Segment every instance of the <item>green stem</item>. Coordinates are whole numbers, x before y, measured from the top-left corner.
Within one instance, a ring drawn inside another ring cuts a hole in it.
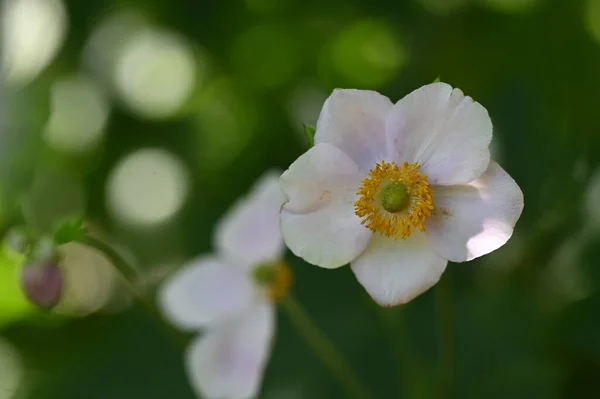
[[[420,383],[422,380],[421,376],[424,372],[422,363],[413,350],[413,344],[408,330],[405,312],[406,308],[383,308],[372,302],[384,330],[387,333],[390,343],[394,350],[397,360],[399,389],[403,397],[408,398],[416,398],[422,396],[422,391]]]
[[[282,308],[286,311],[289,318],[303,336],[309,345],[329,369],[334,376],[346,391],[350,397],[361,399],[373,398],[373,396],[361,381],[348,363],[338,351],[331,340],[318,327],[312,320],[301,305],[293,296],[290,295],[281,301]]]
[[[438,324],[440,357],[439,398],[445,399],[453,397],[454,361],[454,317],[452,301],[452,282],[450,273],[446,272],[438,284],[435,289],[436,307]]]
[[[77,241],[86,245],[94,248],[103,253],[119,271],[126,281],[131,287],[137,297],[143,297],[135,285],[138,278],[138,271],[131,265],[113,248],[108,244],[101,240],[92,236],[87,236]]]
[[[131,265],[113,248],[108,244],[101,240],[91,236],[87,236],[76,241],[95,249],[104,254],[121,274],[130,291],[136,298],[146,311],[157,324],[170,335],[175,343],[183,349],[187,344],[187,338],[178,331],[174,329],[165,322],[161,314],[152,301],[150,300],[141,292],[136,283],[139,279],[139,275],[135,267]]]

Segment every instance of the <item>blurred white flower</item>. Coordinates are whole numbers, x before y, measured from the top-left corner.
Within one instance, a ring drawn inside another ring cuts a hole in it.
[[[281,228],[286,244],[295,254],[316,265],[327,268],[336,268],[350,262],[353,271],[359,281],[380,305],[389,306],[405,303],[435,285],[449,261],[461,262],[470,260],[496,250],[507,242],[523,209],[523,194],[512,178],[497,164],[490,160],[489,146],[492,136],[492,125],[486,109],[446,83],[434,83],[416,90],[394,105],[389,99],[373,91],[335,90],[325,103],[317,123],[314,147],[294,162],[281,178],[281,186],[287,198],[281,213]]]
[[[183,38],[172,32],[151,28],[146,28],[125,39],[114,67],[114,84],[125,104],[142,117],[159,119],[171,116],[179,110],[191,97],[196,87],[197,67],[194,52],[190,44]]]
[[[43,138],[50,147],[59,151],[79,155],[91,150],[101,141],[108,119],[109,105],[101,89],[89,78],[82,76],[71,76],[61,78],[52,84],[50,98],[50,115],[43,132]]]
[[[215,234],[216,254],[202,256],[190,262],[179,270],[163,284],[159,293],[159,304],[166,317],[176,326],[187,331],[197,331],[203,329],[204,333],[191,344],[186,353],[186,365],[189,378],[194,389],[204,398],[235,399],[253,398],[258,395],[275,328],[275,314],[273,302],[285,294],[290,282],[289,270],[281,260],[285,249],[279,227],[279,211],[284,199],[278,184],[279,173],[269,172],[259,180],[248,195],[235,204],[232,210],[218,224]]]
[[[189,176],[185,164],[174,154],[161,148],[144,148],[135,151],[122,158],[110,174],[107,184],[106,191],[107,203],[112,216],[122,224],[140,228],[152,228],[165,225],[177,215],[184,205],[189,192]]]

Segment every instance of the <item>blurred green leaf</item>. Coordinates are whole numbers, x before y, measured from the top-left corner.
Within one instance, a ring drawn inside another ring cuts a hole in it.
[[[20,286],[20,274],[22,266],[26,258],[21,254],[11,249],[3,243],[0,249],[0,329],[10,323],[22,318],[35,311],[35,308],[30,304]]]
[[[62,222],[58,223],[58,227],[54,231],[53,237],[56,244],[59,245],[74,241],[82,238],[87,234],[87,229],[83,227],[83,217],[80,216],[76,217],[67,219]]]
[[[436,83],[441,82],[441,75],[439,75],[434,79],[433,83]]]
[[[304,124],[304,132],[306,136],[310,147],[313,147],[314,145],[314,137],[316,132],[316,128],[308,125]]]

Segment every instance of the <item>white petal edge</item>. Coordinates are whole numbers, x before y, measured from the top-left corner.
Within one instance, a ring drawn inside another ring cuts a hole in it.
[[[454,89],[446,83],[434,83],[422,87],[412,92],[395,104],[389,115],[386,126],[390,160],[400,163],[404,162],[420,164],[422,173],[428,174],[429,183],[446,185],[465,184],[479,177],[486,169],[490,159],[489,148],[492,136],[492,124],[487,111],[483,106],[464,95],[460,89]]]
[[[329,143],[344,151],[364,171],[369,171],[378,162],[384,160],[387,153],[386,149],[385,126],[387,117],[393,106],[392,102],[386,97],[374,91],[349,89],[336,89],[325,102],[317,122],[315,138],[315,143]]]
[[[429,247],[425,235],[420,232],[414,232],[407,240],[395,239],[379,235],[374,236],[369,246],[360,257],[351,263],[352,270],[360,283],[377,303],[382,306],[389,307],[406,303],[427,290],[438,282],[447,265],[447,260],[442,257]]]
[[[251,276],[245,268],[228,265],[211,256],[204,256],[194,260],[183,266],[167,279],[161,286],[157,296],[158,304],[165,318],[182,330],[194,331],[219,322],[242,312],[253,303],[256,292]]]
[[[360,223],[360,218],[354,213],[354,205],[363,174],[353,160],[335,146],[324,143],[316,145],[296,160],[282,176],[280,181],[282,189],[288,200],[281,209],[281,228],[285,242],[292,252],[312,264],[326,268],[336,268],[346,264],[356,257],[366,248],[372,233]]]
[[[491,161],[487,170],[481,177],[466,185],[433,187],[435,191],[434,202],[436,211],[425,223],[428,238],[431,245],[439,254],[454,262],[468,261],[491,252],[499,248],[507,242],[513,233],[513,229],[523,210],[524,204],[523,194],[516,182],[495,162]]]
[[[266,364],[269,357],[275,329],[275,314],[273,306],[267,302],[256,305],[239,318],[233,319],[215,328],[209,329],[205,334],[194,341],[186,352],[186,364],[188,377],[193,388],[202,397],[208,399],[248,399],[258,397]]]
[[[248,266],[255,266],[261,263],[276,261],[282,257],[285,248],[279,225],[279,212],[284,201],[284,197],[279,186],[280,173],[276,171],[268,171],[254,185],[247,196],[241,198],[219,222],[215,232],[215,245],[219,254],[233,263]]]

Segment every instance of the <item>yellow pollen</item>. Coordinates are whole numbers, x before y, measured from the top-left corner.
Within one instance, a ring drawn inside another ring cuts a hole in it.
[[[272,302],[277,302],[284,298],[288,293],[292,284],[293,280],[291,269],[288,264],[283,261],[278,261],[280,262],[261,265],[254,270],[254,278],[256,282],[264,288],[267,295]]]
[[[417,227],[421,231],[425,231],[424,222],[432,213],[434,209],[433,196],[434,192],[427,180],[428,175],[419,173],[420,166],[416,163],[409,164],[405,162],[401,167],[394,162],[390,163],[383,161],[376,165],[374,169],[370,170],[368,177],[362,181],[362,185],[357,193],[359,197],[355,204],[355,213],[362,219],[361,223],[374,232],[378,232],[389,237],[407,239]],[[409,202],[397,212],[391,212],[383,208],[381,197],[382,191],[391,185],[399,185],[405,187]]]
[[[269,293],[270,298],[273,302],[277,302],[284,298],[288,293],[293,282],[291,270],[288,264],[284,262],[279,262],[276,266],[277,273],[276,278],[270,288]]]

